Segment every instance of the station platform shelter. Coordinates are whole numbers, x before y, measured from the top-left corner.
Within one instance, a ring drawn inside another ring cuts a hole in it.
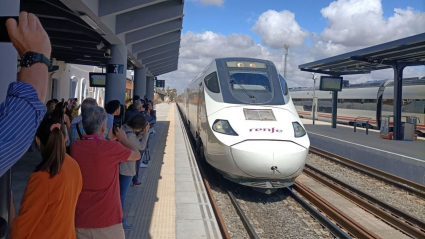
[[[126,197],[124,214],[130,224],[134,225],[134,230],[126,230],[126,239],[161,238],[206,238],[213,239],[222,237],[200,174],[186,133],[183,127],[178,110],[175,104],[157,104],[156,108],[157,114],[157,123],[154,128],[156,132],[149,145],[151,157],[147,168],[140,168],[140,174],[139,179],[142,184],[138,186],[130,187]],[[29,176],[39,162],[40,155],[37,151],[27,153],[13,168],[13,183],[12,187],[16,212],[18,212],[21,199],[25,189]]]
[[[404,141],[381,139],[379,130],[369,130],[366,135],[366,129],[358,127],[354,133],[354,126],[342,125],[338,125],[338,128],[332,128],[331,123],[320,121],[315,121],[315,125],[311,119],[301,119],[310,139],[311,146],[333,153],[394,175],[425,185],[425,139],[420,137],[414,141]]]

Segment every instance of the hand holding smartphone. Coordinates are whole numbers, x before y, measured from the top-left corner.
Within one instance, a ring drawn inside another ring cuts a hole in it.
[[[116,135],[117,129],[117,128],[121,128],[122,124],[122,117],[120,116],[114,116],[113,127],[112,125],[113,130],[113,134]]]

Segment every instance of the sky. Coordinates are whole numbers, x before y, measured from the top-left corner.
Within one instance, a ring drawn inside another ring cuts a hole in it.
[[[283,72],[284,60],[284,45],[289,44],[287,78],[289,87],[312,86],[311,73],[298,71],[298,65],[363,48],[425,32],[425,0],[299,0],[295,1],[285,0],[185,0],[184,14],[178,70],[158,77],[166,81],[166,87],[175,88],[181,93],[191,80],[205,68],[214,58],[227,57],[248,57],[271,60],[277,67],[279,71]],[[353,83],[392,78],[392,70],[381,70],[369,74],[343,77]],[[405,68],[404,77],[425,76],[425,66]]]

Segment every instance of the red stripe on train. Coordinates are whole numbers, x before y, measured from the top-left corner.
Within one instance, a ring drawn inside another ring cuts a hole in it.
[[[353,120],[357,119],[355,117],[341,116],[337,116],[337,119],[349,120]],[[318,114],[318,117],[331,118],[332,116],[333,115],[327,114]],[[297,113],[303,115],[307,115],[311,116],[311,113],[307,112],[298,112],[297,110]],[[416,124],[417,128],[425,129],[425,125]],[[372,120],[371,118],[370,122],[372,123],[376,123],[376,120]],[[361,118],[362,117],[358,118],[361,119]]]

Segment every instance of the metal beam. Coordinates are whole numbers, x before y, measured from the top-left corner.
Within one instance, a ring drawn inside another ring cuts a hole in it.
[[[159,61],[147,64],[145,64],[147,68],[148,67],[156,67],[160,65],[166,65],[164,64],[174,63],[178,62],[178,57],[174,57],[176,58],[169,58],[166,60]]]
[[[156,71],[164,69],[171,67],[178,67],[178,62],[173,62],[175,63],[170,63],[163,65],[162,65],[155,67],[151,67],[150,70],[155,72]]]
[[[109,15],[116,15],[135,10],[141,8],[145,7],[165,1],[166,0],[127,0],[123,1],[111,0],[99,0],[99,17],[103,17]]]
[[[144,51],[137,54],[137,58],[140,59],[141,59],[157,55],[163,53],[175,50],[180,48],[180,42],[174,42],[163,46],[154,48],[150,50]]]
[[[378,65],[382,64],[383,65],[390,65],[394,64],[394,61],[382,59],[375,59],[371,57],[365,57],[355,56],[351,56],[350,59],[353,60],[358,61],[365,62]]]
[[[91,29],[87,28],[83,28],[80,26],[76,24],[70,22],[66,20],[54,20],[43,18],[39,18],[40,22],[45,30],[48,32],[53,31],[57,32],[61,32],[77,34],[88,36],[89,36],[94,39],[98,39],[99,41],[103,39],[97,32]]]
[[[181,34],[180,30],[169,33],[141,42],[132,45],[132,50],[133,54],[144,51],[148,50],[165,45],[171,43],[180,41]]]
[[[323,74],[333,75],[337,74],[342,75],[362,74],[367,74],[371,72],[366,70],[352,71],[337,72],[324,70],[319,69],[315,69],[301,68],[300,70],[302,71],[318,73]]]
[[[177,70],[177,67],[176,69],[172,69],[157,73],[155,73],[152,75],[156,76],[164,74]]]
[[[172,54],[170,53],[165,53],[161,54],[151,57],[142,60],[143,65],[144,64],[148,64],[159,61],[168,59],[169,58],[175,58],[179,56],[178,51]]]
[[[172,66],[165,68],[156,70],[154,71],[150,71],[153,73],[158,73],[170,71],[175,70],[179,69],[178,68],[177,66]]]
[[[174,1],[167,1],[156,4],[143,8],[138,9],[128,12],[120,14],[116,16],[116,24],[115,33],[118,34],[126,33],[155,25],[183,17],[183,5],[181,1],[172,0]]]
[[[138,30],[133,32],[127,33],[125,37],[125,41],[126,45],[140,42],[160,36],[169,33],[182,29],[182,19],[178,19],[166,22],[146,28]]]

